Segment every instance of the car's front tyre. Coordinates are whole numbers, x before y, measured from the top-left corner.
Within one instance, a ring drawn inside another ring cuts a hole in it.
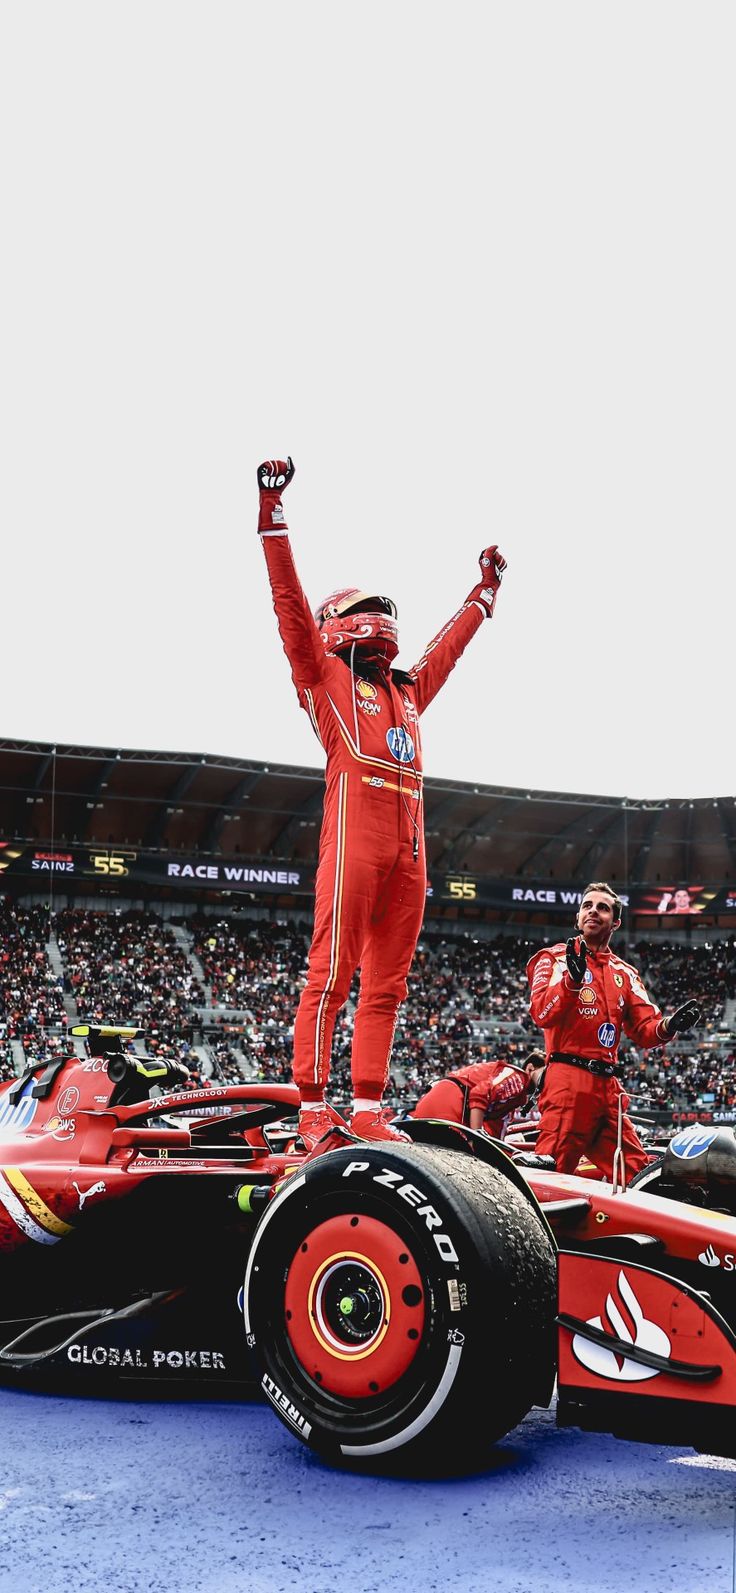
[[[456,1151],[426,1146],[399,1148],[357,1144],[316,1160],[289,1180],[264,1215],[254,1237],[244,1286],[246,1330],[263,1366],[263,1389],[286,1426],[332,1462],[383,1468],[397,1464],[450,1472],[476,1465],[491,1444],[515,1426],[539,1398],[548,1399],[551,1384],[556,1293],[556,1260],[553,1242],[533,1203],[501,1170]]]

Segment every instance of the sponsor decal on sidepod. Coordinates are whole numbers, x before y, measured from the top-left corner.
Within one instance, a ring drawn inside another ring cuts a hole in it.
[[[674,1136],[669,1145],[669,1149],[680,1159],[691,1159],[706,1151],[717,1135],[718,1130],[697,1124],[692,1124]]]
[[[659,1325],[645,1318],[633,1288],[622,1268],[617,1280],[619,1299],[630,1315],[635,1331],[633,1336],[612,1293],[607,1294],[605,1309],[608,1327],[604,1326],[601,1315],[588,1319],[589,1325],[601,1331],[612,1330],[617,1337],[635,1347],[669,1358],[671,1351],[671,1343],[667,1335]],[[580,1364],[597,1376],[622,1382],[638,1382],[648,1380],[661,1374],[657,1369],[642,1365],[600,1345],[591,1342],[576,1333],[572,1341],[573,1354]]]
[[[139,1347],[120,1349],[114,1346],[93,1345],[76,1343],[67,1347],[67,1359],[72,1363],[86,1366],[119,1368],[128,1367],[160,1369],[165,1366],[172,1370],[205,1370],[226,1371],[225,1356],[217,1351],[200,1349],[174,1350],[152,1349],[150,1361]]]
[[[710,1243],[705,1250],[698,1255],[698,1262],[709,1268],[718,1268],[722,1266],[725,1272],[736,1272],[736,1254],[728,1252],[721,1259]]]
[[[27,1129],[35,1117],[38,1106],[38,1100],[32,1097],[30,1091],[25,1094],[12,1106],[7,1097],[0,1103],[0,1140],[13,1137]]]

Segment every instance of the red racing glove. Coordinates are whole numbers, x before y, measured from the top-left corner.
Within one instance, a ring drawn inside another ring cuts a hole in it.
[[[259,490],[259,509],[258,530],[259,534],[275,530],[286,531],[288,527],[285,521],[281,497],[281,493],[293,478],[295,468],[289,456],[286,461],[276,459],[264,461],[257,469],[257,475]]]
[[[481,552],[479,560],[481,571],[481,580],[468,595],[467,601],[480,601],[489,617],[493,614],[496,597],[507,562],[500,553],[495,544]]]

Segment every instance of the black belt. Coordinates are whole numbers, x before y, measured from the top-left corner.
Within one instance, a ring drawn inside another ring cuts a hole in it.
[[[548,1059],[548,1063],[561,1062],[582,1069],[596,1076],[607,1078],[617,1075],[617,1066],[613,1064],[571,1053],[553,1052]]]

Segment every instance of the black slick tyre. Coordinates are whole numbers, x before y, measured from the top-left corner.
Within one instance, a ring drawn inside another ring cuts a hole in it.
[[[515,1427],[536,1401],[548,1402],[552,1377],[556,1299],[556,1257],[553,1241],[533,1202],[502,1171],[457,1151],[427,1146],[356,1145],[320,1158],[289,1179],[267,1210],[254,1236],[244,1287],[245,1330],[263,1368],[263,1389],[283,1422],[299,1438],[334,1463],[376,1469],[410,1468],[449,1473],[477,1467],[493,1442]]]
[[[658,1195],[663,1193],[662,1178],[662,1172],[664,1161],[664,1156],[660,1156],[638,1171],[629,1182],[627,1187],[632,1190],[636,1188],[641,1192],[646,1191]]]

